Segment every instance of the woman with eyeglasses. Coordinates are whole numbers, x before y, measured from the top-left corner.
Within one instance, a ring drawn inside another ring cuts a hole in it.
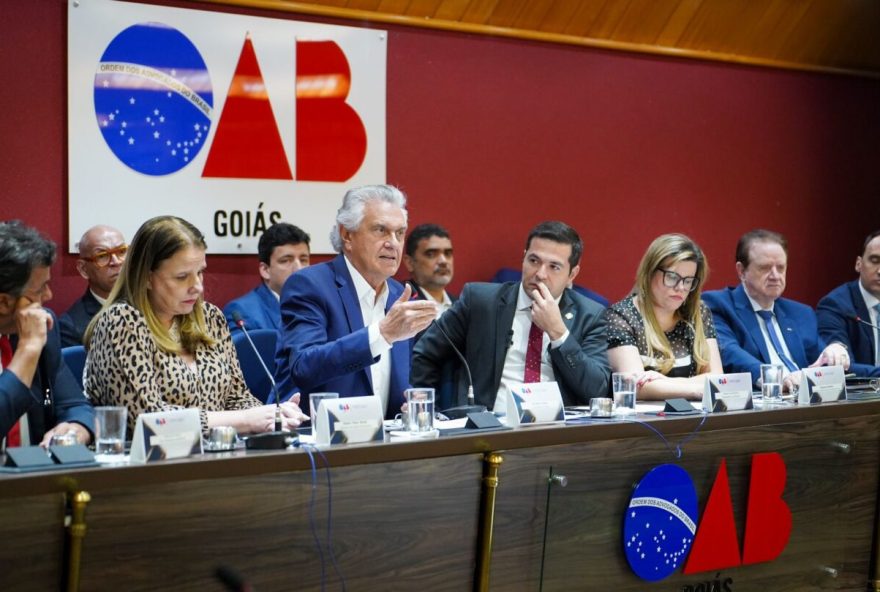
[[[185,220],[172,216],[160,216],[144,222],[134,237],[118,278],[107,300],[86,331],[85,344],[88,351],[85,370],[84,389],[95,404],[127,406],[130,434],[140,413],[187,408],[199,408],[203,433],[216,426],[233,426],[240,433],[268,432],[274,428],[276,406],[263,404],[247,389],[224,315],[218,307],[204,301],[203,275],[206,267],[206,245],[202,232]],[[297,405],[299,398],[281,404],[283,429],[296,428],[305,417]]]
[[[704,390],[704,373],[722,373],[722,365],[711,313],[701,300],[701,288],[708,274],[708,266],[700,247],[685,235],[668,233],[655,239],[648,248],[639,265],[633,294],[606,309],[606,316],[609,362],[613,372],[630,372],[638,374],[638,395],[643,401],[680,397],[700,400]]]

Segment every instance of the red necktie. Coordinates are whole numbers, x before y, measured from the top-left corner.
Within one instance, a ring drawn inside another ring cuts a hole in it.
[[[13,357],[13,352],[11,344],[7,336],[3,334],[0,338],[0,363],[5,371],[8,366],[11,362]],[[9,431],[6,437],[6,447],[15,447],[20,446],[20,428],[18,420]]]
[[[543,339],[543,330],[533,322],[530,329],[525,361],[524,383],[531,383],[540,382],[541,378],[541,363]]]

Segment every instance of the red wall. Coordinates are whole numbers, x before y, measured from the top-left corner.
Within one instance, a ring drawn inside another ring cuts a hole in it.
[[[855,276],[852,267],[864,236],[880,224],[880,81],[669,59],[398,27],[379,27],[391,30],[388,58],[388,179],[409,193],[411,224],[434,221],[449,227],[456,250],[455,291],[466,281],[488,279],[499,266],[518,266],[527,230],[540,220],[559,218],[576,226],[587,244],[580,280],[615,301],[627,291],[643,249],[658,233],[687,232],[705,248],[712,270],[710,289],[734,282],[733,251],[739,234],[758,225],[785,232],[791,244],[788,296],[812,303],[837,284]],[[0,219],[21,218],[63,244],[66,240],[66,3],[62,0],[5,0],[0,7],[0,135],[3,145],[0,167]],[[255,257],[210,256],[207,298],[221,305],[256,283]],[[63,255],[54,269],[55,310],[64,311],[83,289],[71,256]],[[288,15],[249,11],[258,15],[284,18]],[[106,221],[95,211],[95,223]]]

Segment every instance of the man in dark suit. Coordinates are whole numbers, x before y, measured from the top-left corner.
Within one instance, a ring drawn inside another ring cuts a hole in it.
[[[362,187],[348,191],[338,212],[331,240],[339,255],[331,261],[313,266],[292,275],[284,285],[281,300],[282,336],[276,354],[276,378],[279,382],[279,392],[289,392],[285,385],[290,379],[299,387],[305,407],[310,392],[337,392],[342,396],[377,395],[382,402],[387,416],[394,417],[404,402],[404,390],[409,387],[410,338],[430,324],[436,314],[436,306],[430,302],[411,299],[413,289],[391,279],[400,265],[407,218],[406,198],[397,188],[386,185]]]
[[[120,272],[128,247],[121,232],[111,226],[99,225],[91,228],[84,233],[77,245],[79,256],[76,265],[77,271],[88,283],[85,293],[59,318],[62,347],[81,345],[84,332],[94,316],[98,312],[111,291]]]
[[[55,256],[55,245],[33,229],[14,221],[0,223],[0,366],[0,438],[5,438],[6,446],[33,444],[46,445],[55,433],[75,432],[78,442],[86,444],[91,441],[94,428],[94,412],[67,366],[61,360],[59,335],[53,314],[41,305],[53,296],[49,287],[50,268]]]
[[[428,329],[414,347],[411,380],[415,386],[438,386],[444,361],[454,355],[450,342],[464,354],[472,371],[476,403],[505,413],[511,389],[526,383],[556,381],[566,405],[587,404],[592,397],[607,397],[609,390],[609,372],[603,308],[567,287],[578,273],[583,244],[575,230],[563,222],[545,222],[533,228],[527,239],[523,263],[522,281],[502,284],[475,283],[466,285],[458,301]],[[459,373],[456,403],[464,405],[468,387],[466,374]]]
[[[850,370],[860,376],[880,376],[880,332],[877,328],[880,324],[880,229],[870,234],[865,240],[862,253],[856,260],[855,268],[860,276],[858,280],[841,285],[820,300],[817,309],[818,324],[820,335],[828,342],[841,342],[851,353],[853,360]]]
[[[409,282],[413,285],[417,298],[432,301],[438,304],[438,317],[451,307],[456,298],[447,292],[446,288],[453,278],[454,270],[453,249],[448,230],[436,224],[422,224],[417,226],[408,234],[405,245],[404,264],[411,275]]]
[[[258,243],[259,273],[262,280],[259,286],[242,296],[231,301],[224,307],[223,311],[231,330],[236,330],[238,326],[234,318],[236,311],[244,321],[247,330],[266,329],[273,329],[277,331],[281,329],[280,305],[279,300],[285,281],[294,273],[310,265],[310,235],[294,225],[282,221],[269,227],[261,236]]]
[[[839,343],[828,344],[819,336],[815,313],[809,306],[781,297],[786,285],[787,255],[787,242],[781,234],[761,229],[748,232],[739,239],[736,254],[736,269],[742,283],[738,286],[716,291],[704,292],[702,297],[713,313],[724,370],[729,373],[750,372],[756,385],[760,377],[760,364],[781,363],[785,369],[785,389],[791,388],[793,375],[801,368],[828,365],[840,365],[847,369],[850,362],[846,349]]]

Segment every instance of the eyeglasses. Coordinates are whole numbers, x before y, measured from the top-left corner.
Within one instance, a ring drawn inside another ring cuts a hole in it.
[[[694,276],[684,277],[673,271],[666,270],[658,267],[657,270],[663,273],[663,282],[666,287],[675,289],[680,285],[685,289],[690,292],[694,291],[697,286],[696,282],[697,278]]]
[[[91,257],[80,257],[82,260],[93,263],[98,267],[102,268],[108,266],[111,262],[113,256],[115,255],[120,262],[124,261],[129,247],[125,244],[124,244],[114,248],[106,250],[96,250]]]

